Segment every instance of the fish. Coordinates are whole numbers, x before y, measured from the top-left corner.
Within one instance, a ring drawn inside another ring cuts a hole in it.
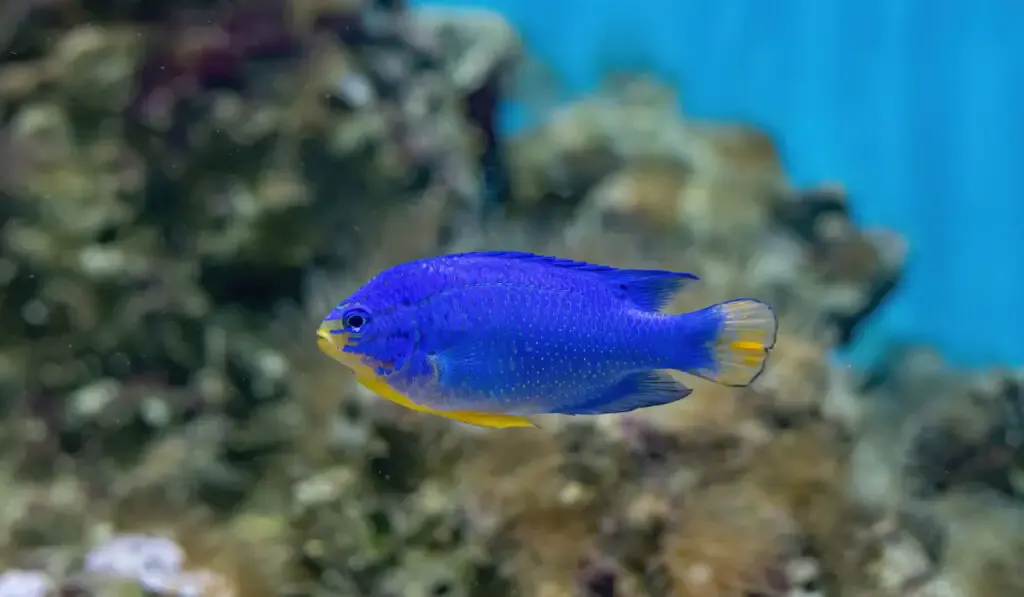
[[[678,315],[664,311],[673,298],[699,280],[695,274],[662,270],[626,269],[525,252],[487,251],[450,254],[407,262],[383,270],[331,310],[317,328],[317,345],[322,352],[352,370],[357,381],[375,394],[407,408],[475,426],[494,428],[533,427],[539,415],[591,415],[621,413],[675,402],[693,393],[672,372],[681,372],[734,388],[750,385],[762,372],[777,336],[778,321],[771,307],[758,299],[737,298]]]

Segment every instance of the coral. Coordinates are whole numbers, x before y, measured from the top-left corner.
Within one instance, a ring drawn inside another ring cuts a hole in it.
[[[184,552],[178,544],[165,537],[154,537],[139,535],[119,535],[85,553],[84,570],[96,575],[136,582],[146,590],[161,593],[169,592],[174,593],[185,587],[190,587],[194,584],[198,584],[198,593],[206,592],[201,579],[188,576],[183,572]]]
[[[678,512],[679,522],[666,531],[664,565],[667,569],[670,595],[681,597],[726,597],[752,594],[765,595],[784,595],[790,589],[784,574],[785,563],[795,552],[795,525],[786,512],[753,489],[739,485],[726,484],[704,492]]]
[[[56,587],[52,579],[42,573],[35,571],[11,569],[3,571],[0,575],[0,594],[4,597],[46,597],[53,594]]]
[[[951,586],[958,595],[1012,595],[1024,590],[1024,576],[1017,564],[1024,548],[1018,531],[1024,511],[1019,504],[991,492],[967,490],[952,494],[933,504],[933,514],[937,515],[948,538],[948,545],[941,555],[944,564],[936,579],[930,579],[933,586],[940,584]],[[929,589],[927,584],[918,591],[925,596]]]
[[[432,250],[462,211],[476,210],[478,157],[471,131],[492,126],[494,106],[477,97],[514,57],[519,42],[509,27],[501,41],[488,34],[489,58],[475,45],[450,47],[442,41],[456,32],[493,31],[501,19],[480,22],[479,15],[411,13],[400,4],[378,5],[264,2],[222,10],[196,5],[163,5],[151,12],[120,11],[101,4],[70,2],[68,11],[93,20],[88,25],[43,5],[26,12],[0,71],[7,119],[1,145],[19,161],[4,173],[2,340],[2,385],[16,398],[10,409],[23,413],[44,430],[36,443],[54,458],[62,453],[118,455],[122,467],[175,450],[139,447],[170,429],[189,428],[210,465],[191,465],[173,476],[204,491],[241,493],[224,478],[244,476],[287,431],[274,424],[291,382],[290,362],[262,334],[278,303],[301,301],[305,265],[343,266],[379,229],[389,236],[415,218],[425,240],[413,243],[412,253]],[[347,108],[329,100],[341,77],[361,79],[372,104]],[[47,467],[47,458],[25,458],[26,466]],[[40,31],[57,40],[51,49],[41,41]],[[361,134],[358,122],[378,122]],[[212,417],[204,424],[190,424],[199,415]],[[348,223],[354,209],[360,215],[355,227]],[[394,215],[408,210],[404,225]]]

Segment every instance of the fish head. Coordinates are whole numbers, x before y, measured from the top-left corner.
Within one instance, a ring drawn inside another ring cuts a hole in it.
[[[386,377],[401,369],[408,361],[414,349],[414,330],[411,324],[403,320],[403,314],[387,308],[374,308],[364,303],[353,301],[344,301],[328,314],[317,329],[317,345],[322,352],[355,372],[358,376]]]

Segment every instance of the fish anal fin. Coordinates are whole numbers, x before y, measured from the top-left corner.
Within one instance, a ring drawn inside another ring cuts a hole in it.
[[[667,404],[685,398],[693,391],[675,379],[667,371],[646,371],[627,375],[603,390],[586,402],[558,410],[555,414],[581,415],[621,413],[652,406]]]
[[[416,403],[381,379],[367,376],[356,377],[360,384],[381,397],[414,411],[441,416],[449,419],[476,426],[494,428],[531,427],[535,426],[528,418],[519,416],[483,413],[468,411],[439,411]]]

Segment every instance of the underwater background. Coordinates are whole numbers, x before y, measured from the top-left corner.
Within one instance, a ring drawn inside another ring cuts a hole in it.
[[[485,7],[499,11],[518,28],[532,50],[557,72],[565,95],[573,98],[593,90],[609,68],[650,71],[681,89],[681,105],[694,117],[752,122],[773,132],[784,149],[788,177],[799,185],[827,180],[841,182],[853,195],[860,223],[894,227],[909,241],[914,257],[901,288],[875,317],[853,355],[868,362],[887,344],[907,339],[936,346],[950,359],[963,367],[1024,362],[1024,346],[1014,339],[1024,334],[1024,317],[1007,317],[1024,299],[1024,277],[1012,274],[1013,266],[1024,254],[1017,207],[1024,184],[1024,81],[1024,53],[1018,48],[1017,33],[1024,22],[1024,4],[1008,0],[974,3],[950,1],[840,1],[662,0],[644,2],[642,9],[628,3],[565,0],[539,5],[518,0],[479,0],[443,4]],[[530,118],[513,104],[506,109],[506,126],[513,131]]]
[[[1024,181],[1024,54],[1018,49],[1024,3],[669,0],[635,5],[579,0],[408,4],[402,0],[34,0],[4,5],[0,19],[0,443],[0,597],[95,595],[523,597],[1012,597],[1024,595],[1024,379],[1016,368],[1024,361],[1018,196]],[[682,311],[740,295],[767,300],[781,316],[781,336],[764,375],[749,389],[698,383],[688,400],[622,415],[552,418],[537,429],[480,430],[402,408],[371,395],[316,349],[313,330],[334,304],[378,270],[408,259],[476,249],[528,250],[626,267],[657,267],[696,272],[703,282],[673,305]]]

